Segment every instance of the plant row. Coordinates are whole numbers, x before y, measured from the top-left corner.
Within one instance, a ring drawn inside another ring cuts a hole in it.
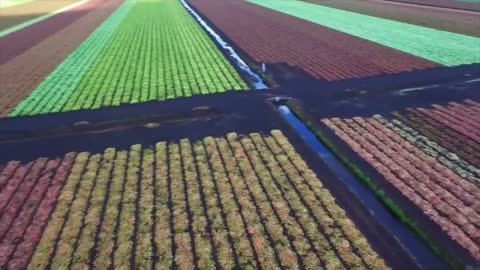
[[[449,151],[437,143],[422,135],[415,130],[409,127],[397,119],[389,120],[379,115],[375,115],[374,118],[395,132],[407,141],[413,144],[427,154],[465,179],[477,185],[480,185],[480,169],[470,164],[461,158],[456,154]]]
[[[355,117],[351,119],[324,119],[323,122],[329,127],[358,154],[367,161],[389,182],[424,212],[430,219],[438,224],[448,235],[471,253],[477,260],[480,255],[479,239],[480,217],[480,211],[478,207],[480,199],[480,187],[468,181],[431,156],[424,152],[422,148],[417,146],[415,141],[410,142],[407,138],[408,134],[399,134],[381,119]]]
[[[223,92],[227,90],[249,89],[234,68],[227,60],[201,27],[183,7],[178,0],[129,0],[58,68],[25,100],[10,114],[13,116],[38,114],[85,109],[97,109],[101,107],[169,99],[181,97],[189,97],[193,95]]]
[[[67,154],[63,159],[39,159],[30,163],[10,162],[4,165],[0,175],[0,180],[7,179],[2,192],[10,192],[9,186],[19,185],[11,203],[7,203],[1,217],[0,234],[3,248],[0,253],[1,268],[57,269],[70,268],[119,268],[164,269],[177,268],[184,269],[239,268],[243,269],[272,268],[301,268],[316,269],[320,266],[329,269],[369,268],[389,269],[354,224],[280,131],[273,131],[270,135],[253,134],[242,136],[232,133],[220,138],[208,137],[195,142],[185,139],[173,143],[161,142],[150,148],[135,145],[125,152],[108,147],[102,154],[78,153]]]

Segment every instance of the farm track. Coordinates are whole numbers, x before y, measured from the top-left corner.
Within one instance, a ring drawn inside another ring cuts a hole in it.
[[[3,269],[36,269],[72,267],[118,268],[122,266],[151,269],[152,267],[185,269],[195,265],[201,270],[217,266],[223,268],[259,268],[298,267],[315,268],[319,265],[331,268],[350,268],[389,269],[333,197],[280,131],[273,131],[267,135],[252,133],[246,136],[230,133],[223,137],[209,137],[196,141],[185,139],[173,142],[160,142],[150,148],[135,144],[128,150],[107,149],[101,154],[84,152],[66,154],[64,158],[54,159],[40,158],[28,163],[12,161],[4,165],[0,175],[0,193],[12,198],[6,205],[0,228],[2,246],[0,264]]]
[[[30,96],[18,105],[10,115],[15,116],[28,115],[84,109],[95,109],[106,106],[116,106],[127,103],[134,103],[183,97],[188,97],[192,95],[222,92],[229,90],[242,90],[248,88],[234,68],[222,54],[215,44],[179,2],[172,0],[140,1],[126,1],[124,7],[111,17],[55,70]],[[164,16],[157,15],[164,12]],[[73,78],[70,74],[77,74]],[[160,61],[151,61],[156,58]]]
[[[436,29],[480,37],[480,20],[477,18],[480,13],[476,15],[470,14],[464,14],[453,11],[433,10],[426,8],[418,8],[410,6],[401,6],[393,4],[388,1],[382,2],[378,1],[367,1],[345,0],[338,1],[334,0],[307,0],[307,2],[359,13],[382,18],[389,19]]]
[[[435,67],[434,63],[358,38],[287,15],[260,7],[243,1],[234,1],[193,0],[189,2],[204,15],[245,53],[258,63],[277,64],[284,64],[301,69],[310,75],[318,79],[335,80],[365,77],[383,74],[391,74]]]
[[[0,54],[0,65],[7,63],[10,60],[23,53],[49,37],[60,31],[95,9],[103,7],[106,2],[111,0],[91,0],[83,4],[67,11],[63,12],[45,20],[13,33],[1,38],[0,39],[0,48],[2,48],[2,52]]]
[[[472,255],[476,260],[480,260],[480,248],[478,244],[480,239],[480,172],[478,152],[480,128],[477,123],[478,103],[452,103],[447,106],[434,105],[430,108],[420,108],[410,109],[405,113],[394,112],[394,119],[390,120],[379,115],[372,117],[356,117],[344,119],[337,118],[323,119],[323,123],[331,129],[361,157],[369,163],[382,176],[420,209],[434,222],[455,241]]]
[[[0,31],[4,30],[22,23],[29,20],[45,15],[61,8],[69,5],[79,1],[79,0],[40,0],[15,6],[0,9]]]
[[[101,2],[102,4],[98,9],[94,10],[58,32],[4,64],[0,65],[0,76],[2,79],[2,87],[0,87],[0,116],[6,116],[17,104],[23,100],[53,71],[101,24],[124,2],[121,0],[109,0]]]

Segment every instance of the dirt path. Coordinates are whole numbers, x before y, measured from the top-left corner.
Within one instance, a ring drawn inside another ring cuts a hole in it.
[[[18,103],[24,99],[73,51],[114,11],[123,3],[123,0],[91,0],[99,3],[98,8],[84,16],[72,24],[18,56],[0,66],[0,76],[2,83],[0,90],[0,116],[6,116]]]
[[[389,19],[417,25],[473,36],[480,37],[480,13],[456,10],[434,8],[423,6],[416,6],[408,4],[397,3],[393,1],[383,1],[371,0],[367,1],[349,0],[305,0],[305,1],[326,6],[368,15],[378,17]]]

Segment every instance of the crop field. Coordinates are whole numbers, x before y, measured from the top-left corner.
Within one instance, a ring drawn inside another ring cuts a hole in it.
[[[451,103],[445,106],[434,105],[430,108],[412,108],[403,113],[397,112],[390,117],[376,115],[372,117],[334,118],[321,120],[331,129],[359,155],[378,171],[383,177],[418,207],[447,234],[469,252],[475,259],[480,260],[480,169],[478,156],[480,139],[479,113],[480,104],[467,99],[464,103]]]
[[[107,149],[102,153],[69,153],[58,159],[40,158],[27,163],[12,161],[4,165],[0,175],[0,208],[2,212],[0,266],[14,269],[25,268],[28,264],[28,269],[61,268],[117,268],[130,266],[143,269],[176,267],[186,269],[193,265],[201,269],[218,268],[305,268],[314,269],[321,265],[326,268],[362,268],[389,269],[329,193],[279,130],[267,135],[255,133],[244,136],[231,133],[219,138],[207,137],[196,142],[185,139],[175,142],[159,142],[153,148],[134,145],[128,150]]]
[[[386,47],[299,19],[289,16],[242,1],[191,0],[192,5],[211,20],[219,29],[257,62],[270,64],[285,63],[293,67],[298,67],[313,77],[321,79],[334,80],[365,77],[382,74],[389,74],[435,67],[437,64]],[[256,25],[255,31],[252,31],[252,25]]]
[[[5,7],[0,7],[0,37],[1,37],[14,32],[31,25],[32,23],[41,21],[46,19],[57,13],[62,12],[83,4],[90,0],[39,0],[27,2],[22,0],[12,0],[14,1],[8,0]],[[16,3],[14,5],[10,3]]]
[[[480,268],[480,91],[480,2],[474,0],[7,0],[0,0],[0,269],[332,269],[459,270]]]
[[[480,21],[477,19],[478,15],[464,12],[448,10],[433,10],[426,8],[420,8],[416,6],[404,5],[399,5],[393,1],[368,1],[346,0],[339,1],[335,0],[308,0],[308,2],[320,5],[353,12],[402,22],[451,32],[463,34],[471,36],[480,37]]]
[[[29,97],[19,104],[11,114],[13,116],[41,114],[55,112],[97,108],[116,105],[166,99],[234,90],[239,90],[248,88],[233,67],[225,58],[213,42],[181,5],[179,2],[171,0],[128,0],[31,93]],[[160,59],[160,61],[153,61],[150,59]],[[130,61],[133,57],[137,61]],[[170,14],[162,16],[158,14]]]

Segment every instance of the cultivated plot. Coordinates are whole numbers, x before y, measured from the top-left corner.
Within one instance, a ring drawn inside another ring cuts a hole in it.
[[[473,37],[394,21],[328,7],[313,4],[295,0],[276,1],[272,0],[249,0],[249,2],[287,14],[361,38],[407,53],[447,66],[456,66],[466,64],[480,63],[480,38]]]
[[[1,166],[0,185],[2,220],[0,234],[3,248],[0,257],[1,267],[34,269],[76,267],[118,268],[128,266],[139,268],[188,268],[193,265],[201,269],[216,267],[223,268],[316,268],[320,265],[326,268],[362,268],[385,269],[389,268],[336,202],[333,197],[307,165],[280,131],[273,131],[267,135],[252,133],[246,136],[230,133],[223,137],[208,137],[195,141],[184,139],[172,142],[160,142],[153,146],[132,145],[129,150],[109,148],[102,153],[69,153],[58,159],[40,158],[28,163],[12,161]]]
[[[469,100],[462,103],[451,103],[445,106],[434,105],[430,108],[413,108],[401,113],[394,113],[393,117],[377,115],[370,117],[336,118],[326,118],[321,121],[327,126],[357,154],[368,163],[393,186],[445,232],[453,240],[466,250],[475,260],[480,260],[480,176],[479,157],[480,129],[478,116],[480,104]]]
[[[248,88],[234,68],[227,60],[206,33],[177,0],[143,0],[133,1],[129,0],[119,9],[73,53],[25,100],[16,107],[10,116],[30,115],[84,109],[94,109],[106,106],[117,106],[124,103],[132,103],[186,97],[197,94],[207,94]]]

